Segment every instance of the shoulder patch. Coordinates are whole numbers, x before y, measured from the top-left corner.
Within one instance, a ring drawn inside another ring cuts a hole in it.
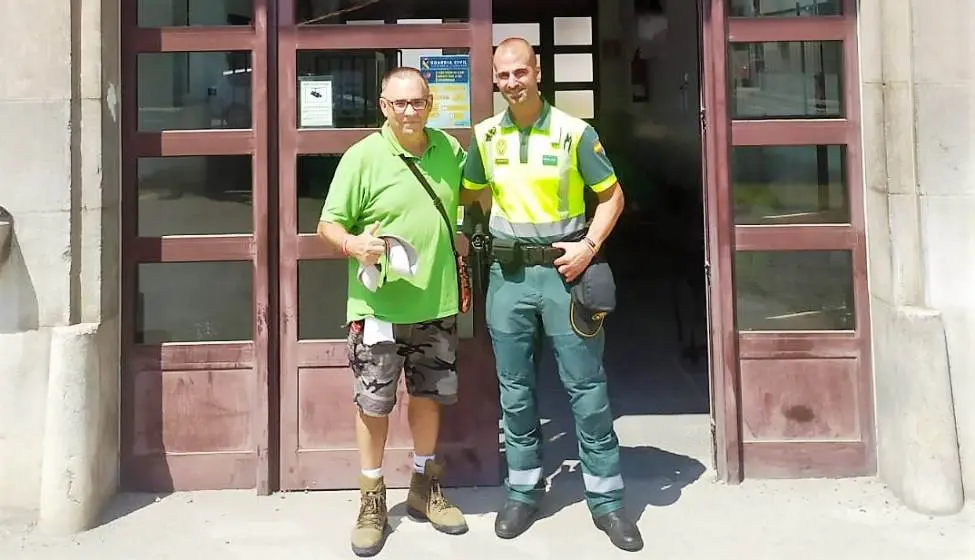
[[[603,152],[603,148],[600,141],[598,140],[594,143],[593,148],[593,152],[597,154],[602,154]]]

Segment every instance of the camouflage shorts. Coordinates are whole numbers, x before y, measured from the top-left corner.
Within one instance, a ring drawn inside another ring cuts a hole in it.
[[[363,412],[371,416],[387,416],[392,410],[396,402],[397,385],[402,371],[406,373],[406,385],[409,395],[428,398],[445,405],[455,404],[457,398],[458,382],[456,369],[457,329],[456,315],[445,318],[413,325],[394,325],[394,342],[382,342],[369,346],[363,343],[363,321],[350,323],[347,343],[351,368],[355,376],[354,389],[354,400]]]

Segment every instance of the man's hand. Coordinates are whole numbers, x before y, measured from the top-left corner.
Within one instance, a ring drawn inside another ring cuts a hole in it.
[[[364,266],[368,266],[376,264],[385,252],[386,246],[384,240],[376,237],[380,224],[376,222],[360,235],[349,237],[346,242],[346,252],[351,256],[356,259]]]
[[[552,246],[564,250],[564,254],[554,261],[554,265],[567,282],[573,282],[586,268],[595,255],[593,250],[588,244],[583,241],[577,242],[561,242],[553,243]]]

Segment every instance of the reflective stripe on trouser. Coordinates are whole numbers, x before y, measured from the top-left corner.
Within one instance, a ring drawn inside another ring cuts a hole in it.
[[[487,320],[491,335],[498,372],[508,474],[506,484],[510,498],[532,504],[538,503],[542,491],[537,487],[542,476],[541,427],[536,404],[536,376],[534,353],[537,328],[542,327],[554,350],[561,380],[569,396],[574,419],[588,507],[595,517],[620,508],[623,490],[618,440],[614,430],[602,360],[604,341],[603,334],[592,338],[578,337],[568,323],[570,298],[569,292],[555,268],[539,266],[529,267],[510,273],[502,273],[500,265],[493,263],[487,298]]]

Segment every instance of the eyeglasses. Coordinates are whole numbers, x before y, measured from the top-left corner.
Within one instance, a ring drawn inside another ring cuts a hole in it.
[[[414,110],[418,112],[426,109],[430,103],[429,99],[421,98],[405,100],[407,99],[392,100],[381,98],[393,107],[396,112],[401,113],[405,112],[407,106],[412,106]]]

